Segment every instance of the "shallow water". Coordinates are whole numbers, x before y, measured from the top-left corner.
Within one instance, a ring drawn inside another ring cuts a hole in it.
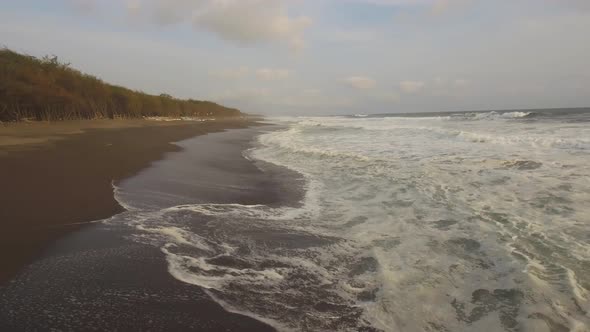
[[[259,135],[253,148],[243,152],[248,159],[282,166],[302,174],[305,179],[305,196],[300,207],[232,204],[188,204],[147,209],[143,205],[123,218],[138,231],[135,240],[158,245],[167,257],[170,272],[176,279],[206,288],[209,295],[230,311],[245,313],[283,330],[402,331],[587,331],[590,327],[590,203],[590,112],[553,112],[498,112],[411,116],[381,116],[292,118],[272,119],[286,127]],[[118,199],[133,207],[123,192]]]

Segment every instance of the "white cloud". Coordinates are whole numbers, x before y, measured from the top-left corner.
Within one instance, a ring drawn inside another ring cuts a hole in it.
[[[377,83],[374,79],[368,77],[360,76],[354,76],[346,79],[345,82],[352,87],[356,88],[357,89],[371,89],[376,87]]]
[[[195,28],[208,31],[223,39],[244,44],[264,42],[279,42],[287,45],[292,49],[298,51],[305,47],[304,31],[312,24],[311,18],[304,16],[293,17],[288,15],[285,0],[149,0],[142,1],[140,6],[138,0],[130,0],[136,2],[132,11],[136,12],[141,9],[141,12],[150,16],[159,24],[191,23]]]
[[[226,0],[224,1],[206,1],[206,5],[194,11],[193,22],[195,26],[206,29],[225,39],[246,43],[250,42],[271,41],[283,41],[289,44],[293,49],[299,49],[304,46],[303,33],[311,24],[311,18],[303,16],[292,18],[286,14],[286,10],[281,1],[275,0]]]
[[[425,85],[425,83],[420,81],[403,81],[398,85],[400,85],[400,89],[405,93],[416,93],[423,89]]]
[[[287,79],[291,75],[291,71],[287,69],[260,68],[256,72],[256,77],[261,80],[265,80],[269,81],[276,80],[280,80]]]

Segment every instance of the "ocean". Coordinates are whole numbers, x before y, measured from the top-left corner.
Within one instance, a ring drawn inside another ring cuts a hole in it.
[[[178,280],[204,288],[209,296],[229,311],[250,316],[285,331],[586,331],[590,330],[590,109],[445,113],[273,118],[265,120],[276,125],[260,134],[242,156],[264,171],[269,166],[285,169],[284,180],[301,188],[301,200],[284,204],[264,204],[185,202],[181,205],[146,203],[150,200],[126,191],[124,184],[117,188],[117,199],[130,211],[113,220],[125,222],[136,230],[132,240],[156,246],[165,254],[169,272]],[[165,195],[151,191],[150,196]]]

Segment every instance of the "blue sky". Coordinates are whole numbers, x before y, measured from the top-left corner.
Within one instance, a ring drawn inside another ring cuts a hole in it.
[[[56,54],[81,70],[100,77],[106,81],[155,94],[164,92],[180,97],[212,100],[250,112],[273,114],[326,114],[443,111],[551,107],[590,106],[590,1],[584,0],[101,0],[21,0],[0,2],[0,43],[15,50],[35,55]]]

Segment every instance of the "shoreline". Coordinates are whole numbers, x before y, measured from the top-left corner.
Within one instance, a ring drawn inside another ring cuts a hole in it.
[[[134,217],[172,205],[184,204],[189,200],[194,204],[213,203],[267,204],[272,205],[297,204],[302,196],[301,179],[287,170],[253,162],[243,157],[242,152],[252,146],[252,140],[261,130],[252,127],[221,132],[203,137],[194,137],[177,143],[180,152],[170,154],[133,176],[120,181],[117,186],[125,204],[137,202],[148,203],[152,210],[140,208],[139,212],[131,210],[71,233],[50,245],[39,258],[24,268],[17,276],[4,286],[0,285],[0,329],[19,331],[51,328],[61,330],[84,330],[88,325],[100,330],[141,330],[276,331],[273,327],[257,319],[235,312],[212,299],[207,289],[175,279],[170,264],[159,246],[132,239],[143,234],[134,225]],[[162,190],[156,198],[152,196],[155,187]]]
[[[243,128],[253,125],[253,121],[237,119],[205,122],[156,122],[141,120],[84,121],[53,123],[16,124],[0,128],[0,174],[3,174],[0,219],[3,229],[0,235],[0,285],[6,283],[21,269],[40,255],[45,248],[55,241],[97,220],[108,218],[126,210],[114,199],[113,183],[130,177],[159,160],[167,153],[182,150],[179,146],[171,143],[194,137],[233,128]]]

